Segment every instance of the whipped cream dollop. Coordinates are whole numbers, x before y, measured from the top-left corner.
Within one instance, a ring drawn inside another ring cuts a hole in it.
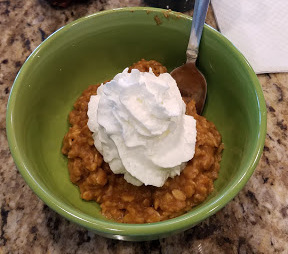
[[[136,69],[132,69],[131,73],[128,73],[128,67],[123,72],[116,75],[111,81],[101,85],[97,91],[97,95],[91,97],[88,106],[88,127],[93,132],[94,144],[98,151],[103,155],[104,161],[108,163],[112,171],[116,174],[123,174],[127,182],[139,186],[143,184],[162,187],[168,177],[173,177],[180,174],[187,162],[194,156],[196,139],[196,122],[193,117],[185,114],[186,106],[181,97],[180,92],[175,81],[170,74],[166,73],[160,74],[157,78],[152,71],[148,72],[141,72]]]

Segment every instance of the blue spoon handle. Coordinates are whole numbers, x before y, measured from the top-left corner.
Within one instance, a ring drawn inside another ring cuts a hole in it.
[[[210,0],[196,0],[195,2],[193,15],[192,24],[189,41],[186,53],[187,57],[187,62],[195,62],[197,58],[198,54],[198,51],[201,38],[204,25],[207,12]]]

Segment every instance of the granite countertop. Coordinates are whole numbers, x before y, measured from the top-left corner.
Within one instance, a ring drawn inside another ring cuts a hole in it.
[[[0,205],[1,209],[0,230],[0,253],[140,253],[210,253],[288,253],[288,159],[286,151],[288,147],[288,73],[258,75],[265,96],[267,107],[267,135],[263,155],[255,172],[245,187],[225,208],[188,231],[164,239],[147,242],[135,243],[106,239],[66,220],[46,206],[28,187],[17,170],[10,153],[6,137],[5,116],[9,93],[14,79],[24,61],[37,45],[58,28],[80,17],[102,10],[127,6],[143,6],[142,0],[99,0],[81,1],[65,9],[53,9],[45,0],[10,1],[0,1],[0,155]],[[213,11],[210,7],[206,21],[211,26],[216,27]]]

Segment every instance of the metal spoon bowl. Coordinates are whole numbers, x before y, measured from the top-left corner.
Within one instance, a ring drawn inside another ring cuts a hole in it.
[[[201,114],[203,110],[205,104],[207,91],[207,84],[205,79],[202,73],[198,70],[196,66],[196,62],[198,55],[199,46],[201,38],[205,20],[209,4],[209,0],[196,0],[195,2],[194,11],[190,36],[186,53],[187,59],[186,63],[183,65],[174,69],[171,73],[171,76],[175,79],[184,101],[188,103],[192,100],[196,101],[195,102],[197,114]]]

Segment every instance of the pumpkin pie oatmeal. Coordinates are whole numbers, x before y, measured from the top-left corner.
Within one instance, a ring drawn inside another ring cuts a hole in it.
[[[150,122],[144,129],[141,127],[141,118],[136,115],[131,119],[136,118],[140,121],[135,129],[139,130],[140,136],[124,142],[127,146],[120,150],[119,138],[114,135],[117,131],[113,132],[112,138],[117,151],[107,147],[106,156],[101,144],[109,142],[105,138],[111,132],[100,132],[114,126],[109,123],[105,125],[105,114],[103,113],[103,118],[105,128],[101,126],[94,132],[87,114],[89,101],[96,98],[97,90],[99,96],[104,86],[99,84],[88,87],[74,104],[74,108],[69,115],[70,128],[63,141],[62,153],[68,156],[68,167],[71,181],[79,187],[83,200],[93,200],[100,204],[102,214],[108,218],[122,223],[150,223],[170,219],[185,213],[198,204],[204,201],[213,190],[213,182],[217,179],[223,147],[221,140],[221,136],[217,130],[215,125],[196,113],[195,105],[193,101],[186,105],[186,116],[184,103],[184,113],[181,105],[173,100],[176,95],[164,96],[166,101],[161,101],[165,108],[163,112],[172,120],[172,124],[168,123],[161,115],[162,122],[158,125],[164,128],[167,122],[167,129],[163,129],[163,133]],[[130,67],[124,74],[129,73],[138,77],[147,76],[152,79],[152,71],[157,76],[162,75],[169,79],[166,68],[154,60],[150,61],[141,60]],[[122,154],[129,155],[132,145],[134,154],[148,154],[148,160],[139,155],[139,159],[125,160],[117,167],[111,162],[118,152],[121,160]],[[187,136],[178,142],[179,148],[171,147],[170,151],[166,151],[167,144],[155,146],[153,140],[180,140],[183,132]],[[152,160],[156,166],[146,172],[161,172],[155,177],[147,178],[144,162]],[[127,96],[121,91],[125,95],[119,99],[112,99],[112,101],[120,100],[129,110],[128,99],[132,97]],[[179,136],[169,138],[165,136],[178,132],[175,123],[183,123],[183,128],[178,131]],[[135,178],[133,166],[140,167],[141,176]],[[193,131],[193,121],[195,121],[195,136],[189,134],[187,130]],[[144,143],[150,145],[147,150],[141,150]],[[137,97],[139,105],[142,105],[142,97]],[[169,103],[177,103],[170,109]],[[152,105],[152,109],[156,112],[158,108]],[[107,154],[111,150],[109,155],[112,159],[107,159]],[[150,136],[144,140],[147,135],[147,129]],[[161,156],[169,153],[169,157]],[[128,118],[121,115],[122,119]],[[163,85],[159,84],[159,90]],[[184,152],[177,154],[179,150]],[[143,72],[148,72],[146,76]],[[127,168],[127,172],[122,170]],[[153,87],[148,89],[150,92]],[[156,152],[157,156],[153,157]]]

